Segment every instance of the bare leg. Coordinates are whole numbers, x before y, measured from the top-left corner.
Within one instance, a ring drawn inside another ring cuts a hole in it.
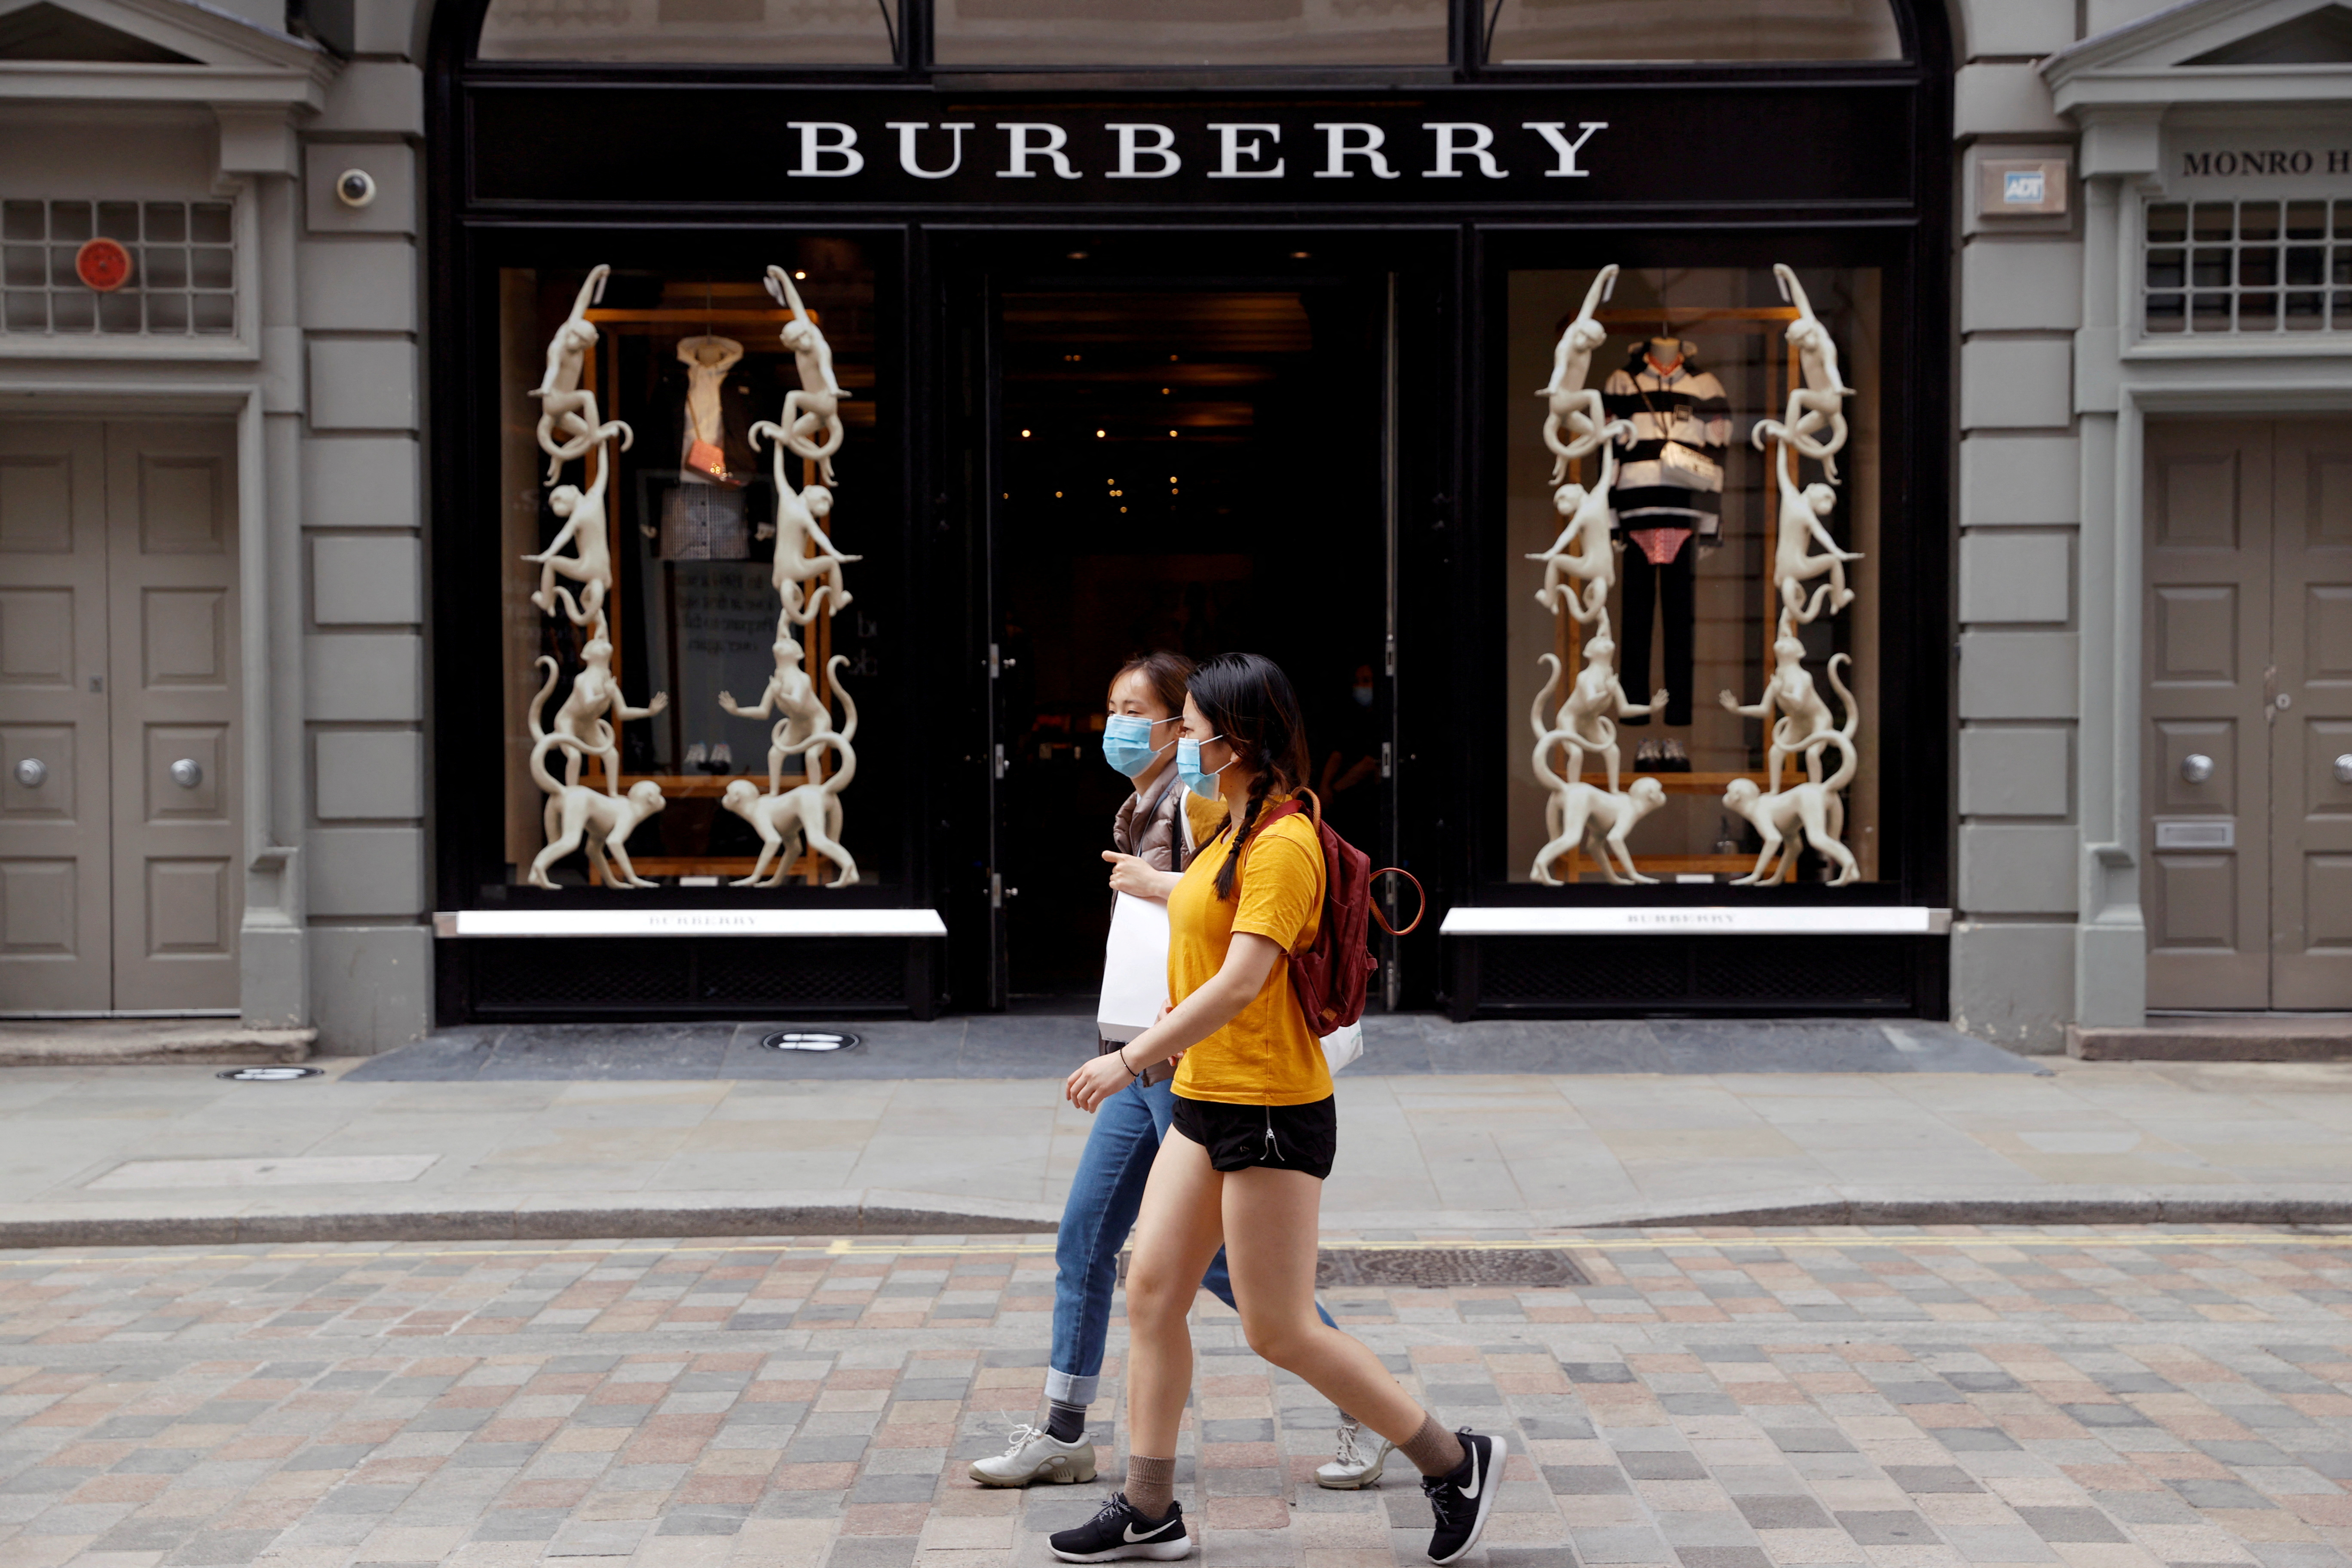
[[[1253,1167],[1224,1175],[1223,1203],[1227,1263],[1249,1344],[1261,1357],[1305,1379],[1332,1404],[1400,1447],[1418,1433],[1427,1414],[1403,1389],[1374,1353],[1359,1341],[1321,1322],[1315,1310],[1314,1281],[1322,1182],[1302,1172]],[[1178,1133],[1162,1148],[1182,1145],[1205,1167],[1207,1152]]]
[[[1129,1453],[1157,1458],[1175,1456],[1182,1409],[1191,1388],[1193,1357],[1186,1319],[1204,1273],[1223,1240],[1220,1196],[1226,1178],[1213,1169],[1204,1148],[1179,1132],[1162,1142],[1139,1208],[1128,1284],[1129,1351],[1127,1377]]]

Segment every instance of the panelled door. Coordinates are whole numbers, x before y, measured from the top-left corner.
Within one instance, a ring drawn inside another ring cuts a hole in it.
[[[234,426],[225,421],[78,422],[26,420],[0,424],[0,1010],[11,1012],[172,1012],[234,1008],[238,997],[236,937],[242,910],[235,735],[238,663]]]
[[[2352,1005],[2352,423],[2316,421],[2151,423],[2147,436],[2143,894],[2150,941],[2149,1005],[2191,1009],[2338,1008]]]

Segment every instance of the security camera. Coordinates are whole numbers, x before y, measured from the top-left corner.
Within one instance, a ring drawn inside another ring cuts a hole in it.
[[[340,203],[348,208],[355,210],[366,207],[376,199],[378,189],[375,180],[365,171],[354,168],[347,170],[336,177],[334,184],[335,195]]]

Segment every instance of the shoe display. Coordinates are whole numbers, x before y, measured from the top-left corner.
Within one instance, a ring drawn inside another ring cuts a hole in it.
[[[1654,740],[1643,740],[1639,742],[1635,755],[1635,771],[1641,773],[1653,773],[1660,770],[1660,742]]]
[[[1048,1544],[1055,1557],[1066,1562],[1089,1563],[1137,1558],[1161,1561],[1178,1561],[1191,1553],[1192,1545],[1183,1523],[1181,1503],[1172,1502],[1167,1518],[1157,1521],[1146,1520],[1129,1503],[1123,1492],[1115,1495],[1087,1523],[1049,1535]]]
[[[1337,1430],[1334,1459],[1318,1467],[1314,1475],[1318,1486],[1331,1489],[1362,1489],[1379,1484],[1386,1458],[1393,1451],[1393,1446],[1375,1434],[1364,1435],[1356,1422],[1343,1422]]]
[[[681,766],[683,770],[690,772],[704,770],[707,760],[707,747],[703,742],[696,742],[688,746],[682,757]]]
[[[732,772],[733,760],[730,744],[721,742],[711,746],[709,756],[709,771],[715,774]]]
[[[1667,738],[1661,742],[1659,771],[1685,773],[1692,772],[1691,761],[1682,742],[1677,738]]]
[[[1468,1552],[1478,1542],[1498,1489],[1508,1447],[1503,1438],[1484,1436],[1465,1428],[1456,1433],[1466,1453],[1462,1466],[1446,1477],[1423,1477],[1422,1486],[1433,1515],[1433,1531],[1427,1555],[1433,1563],[1451,1563]]]
[[[1094,1445],[1083,1436],[1074,1442],[1063,1442],[1039,1427],[1024,1425],[1013,1428],[1009,1446],[1003,1454],[977,1460],[968,1468],[971,1479],[984,1486],[1019,1488],[1039,1480],[1063,1485],[1094,1480],[1097,1471]]]

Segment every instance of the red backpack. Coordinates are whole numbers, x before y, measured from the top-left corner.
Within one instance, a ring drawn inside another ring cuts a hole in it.
[[[1300,792],[1312,805],[1312,821],[1320,844],[1326,873],[1326,894],[1317,933],[1309,943],[1286,954],[1295,994],[1312,1033],[1320,1037],[1361,1019],[1370,978],[1379,965],[1369,946],[1369,921],[1375,920],[1391,936],[1407,936],[1416,930],[1427,910],[1425,893],[1412,874],[1397,867],[1373,871],[1368,856],[1342,838],[1321,816],[1319,802],[1310,790]],[[1421,897],[1422,908],[1402,931],[1391,926],[1372,901],[1371,888],[1377,878],[1391,874],[1402,876]],[[1310,809],[1295,799],[1265,807],[1251,837],[1279,819]]]

